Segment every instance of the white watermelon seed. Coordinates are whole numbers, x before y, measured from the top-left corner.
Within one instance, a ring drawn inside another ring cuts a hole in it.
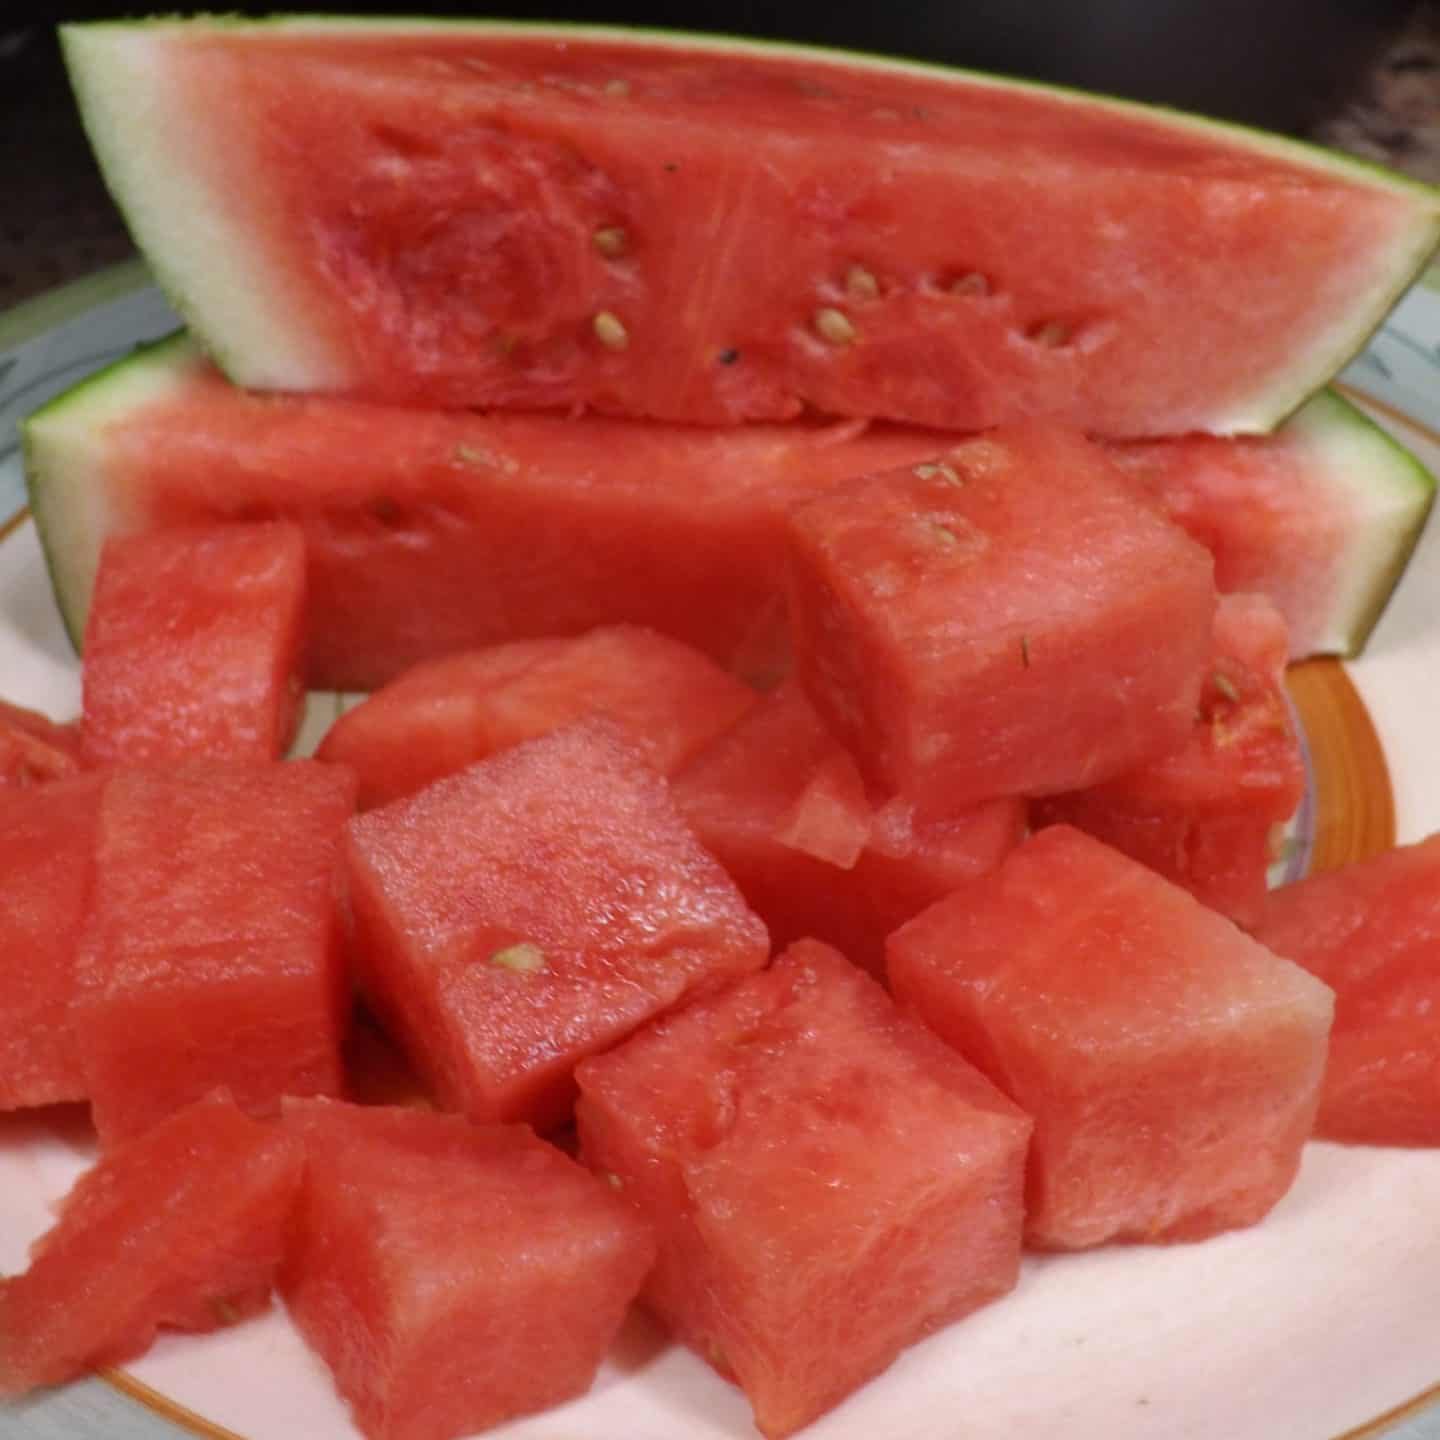
[[[848,270],[845,279],[845,286],[848,294],[855,299],[861,300],[878,298],[880,292],[878,281],[872,272],[860,265],[853,265]]]
[[[949,288],[951,294],[960,297],[983,297],[990,293],[990,283],[984,275],[977,272],[968,272],[952,282]]]
[[[629,342],[628,332],[618,317],[611,311],[601,311],[594,316],[592,324],[595,336],[606,348],[618,351],[626,349]]]
[[[1072,334],[1071,326],[1057,320],[1049,320],[1033,328],[1029,333],[1029,337],[1033,343],[1050,348],[1059,348],[1068,343]]]
[[[612,225],[599,228],[593,233],[593,242],[597,251],[608,258],[615,258],[625,254],[628,247],[628,236],[623,227]]]
[[[1240,697],[1238,690],[1229,677],[1222,672],[1216,670],[1212,675],[1212,682],[1221,695],[1232,703],[1239,701]]]
[[[618,97],[625,97],[629,95],[631,90],[629,82],[623,79],[616,78],[608,81],[604,88],[606,95]]]
[[[546,958],[544,952],[537,946],[528,942],[522,942],[498,949],[490,958],[492,964],[520,973],[533,973],[546,968]]]
[[[940,479],[950,485],[963,486],[965,480],[947,463],[942,461],[917,465],[913,469],[912,473],[921,480]]]
[[[855,327],[848,317],[840,310],[833,307],[822,307],[815,312],[812,322],[815,330],[823,339],[833,345],[844,346],[853,342],[857,334]]]

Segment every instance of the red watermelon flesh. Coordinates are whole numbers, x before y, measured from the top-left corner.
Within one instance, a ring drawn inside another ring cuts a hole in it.
[[[643,1294],[679,1337],[744,1387],[761,1433],[778,1438],[805,1426],[888,1365],[905,1346],[1012,1289],[1018,1277],[1022,1174],[1030,1121],[982,1077],[892,1004],[877,984],[828,947],[809,940],[791,947],[766,971],[660,1021],[610,1053],[581,1065],[578,1122],[584,1160],[610,1177],[657,1229],[660,1257]]]
[[[81,742],[79,725],[75,723],[59,724],[37,711],[0,701],[0,786],[24,787],[72,777],[81,770]]]
[[[729,726],[755,702],[754,692],[696,651],[657,632],[633,626],[604,627],[570,640],[523,641],[431,661],[406,673],[343,716],[331,727],[317,753],[320,759],[348,764],[359,776],[361,809],[389,802],[504,748],[598,712],[614,720],[660,772],[670,774],[711,738]]]
[[[1190,739],[1182,749],[1089,790],[1040,800],[1032,809],[1037,823],[1067,822],[1124,852],[1190,891],[1204,903],[1247,926],[1257,919],[1264,901],[1277,828],[1295,812],[1304,792],[1304,762],[1282,685],[1288,642],[1283,619],[1264,596],[1223,596],[1217,609],[1212,653]]]
[[[1027,1169],[1027,1240],[1038,1247],[1069,1250],[1116,1241],[1193,1241],[1261,1219],[1290,1188],[1313,1125],[1333,1008],[1332,992],[1299,967],[1273,954],[1174,885],[1078,830],[1054,825],[1019,845],[994,873],[959,889],[895,932],[887,946],[890,982],[897,996],[1035,1118],[1035,1134]]]
[[[576,1163],[520,1126],[475,1126],[462,1119],[404,1109],[304,1100],[286,1102],[285,1127],[303,1139],[308,1155],[307,1177],[281,1282],[290,1315],[304,1337],[330,1368],[358,1426],[370,1440],[448,1440],[575,1397],[587,1389],[654,1257],[654,1237],[634,1211]]]
[[[815,708],[876,787],[906,796],[931,814],[951,813],[995,796],[1061,793],[1099,782],[1183,744],[1192,722],[1216,604],[1211,559],[1202,548],[1144,504],[1102,450],[1076,433],[1027,425],[959,444],[940,459],[843,484],[790,513],[790,613],[797,672]]]
[[[1271,893],[1253,932],[1259,941],[1313,973],[1336,991],[1335,1021],[1316,1130],[1328,1138],[1367,1144],[1440,1145],[1440,1041],[1436,1037],[1435,1008],[1440,999],[1440,976],[1434,960],[1440,940],[1440,836],[1431,839],[1298,881]]]
[[[573,1067],[583,1057],[609,1047],[652,1017],[709,988],[762,967],[770,953],[766,932],[733,884],[681,819],[664,780],[609,721],[596,718],[498,753],[405,799],[358,817],[348,829],[346,860],[354,925],[352,956],[368,997],[443,1104],[480,1120],[525,1119],[545,1129],[563,1122],[573,1104]]]
[[[0,1284],[0,1398],[67,1381],[91,1369],[123,1362],[146,1350],[161,1327],[206,1332],[264,1307],[279,1263],[302,1169],[302,1147],[277,1128],[245,1117],[225,1095],[215,1094],[185,1107],[143,1135],[107,1151],[67,1194],[55,1226],[35,1244],[29,1270]]]
[[[0,787],[0,998],[0,1111],[84,1099],[88,1092],[69,1014],[76,983],[75,966],[91,887],[101,780],[90,776],[53,783],[37,789]]]
[[[277,760],[293,738],[300,696],[298,666],[304,598],[304,540],[298,528],[288,524],[207,528],[111,538],[102,554],[85,635],[83,754],[89,764],[160,762],[201,756],[221,762]]]
[[[276,1113],[282,1094],[337,1093],[342,1079],[340,1049],[350,999],[339,944],[336,879],[341,831],[354,806],[354,779],[341,767],[304,761],[266,766],[195,766],[167,770],[119,769],[107,783],[100,810],[93,908],[80,959],[76,1023],[96,1129],[107,1144],[140,1131],[217,1086],[227,1086],[242,1107],[260,1115]]]
[[[876,974],[883,972],[883,940],[889,932],[963,881],[992,868],[1025,832],[1025,804],[1015,799],[994,800],[952,817],[924,821],[904,802],[871,803],[850,757],[828,733],[796,682],[787,681],[696,757],[672,782],[676,801],[703,845],[720,860],[767,926],[777,948],[806,936],[817,936]]]
[[[101,159],[156,269],[240,384],[281,389],[327,389],[409,403],[595,410],[713,424],[821,413],[884,416],[965,430],[1039,414],[1111,435],[1267,429],[1339,367],[1411,278],[1436,240],[1436,201],[1424,187],[1269,137],[1112,102],[902,63],[726,40],[501,26],[350,27],[295,19],[249,27],[228,21],[68,29],[66,55]]]

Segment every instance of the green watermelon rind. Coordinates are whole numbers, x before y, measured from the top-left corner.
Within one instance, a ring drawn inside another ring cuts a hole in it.
[[[180,331],[138,347],[88,376],[35,411],[20,424],[21,449],[28,496],[56,601],[68,636],[77,653],[82,651],[85,622],[103,540],[118,529],[118,507],[106,481],[105,425],[132,412],[141,404],[171,395],[180,383],[204,363],[202,352],[185,331]]]
[[[203,195],[205,181],[178,161],[188,138],[183,116],[163,116],[164,87],[143,74],[147,40],[167,30],[194,33],[198,28],[263,35],[318,34],[333,37],[436,33],[666,46],[681,50],[772,58],[1019,91],[1060,104],[1089,107],[1172,127],[1389,192],[1412,202],[1413,218],[1376,261],[1372,285],[1272,385],[1214,425],[1226,433],[1265,433],[1289,415],[1361,350],[1440,243],[1440,189],[1366,161],[1295,139],[1152,105],[926,62],[808,44],[647,28],[455,18],[423,19],[281,15],[258,20],[229,16],[91,22],[60,26],[61,43],[82,117],[107,183],[167,297],[230,376],[267,389],[327,389],[344,381],[319,339],[284,321],[302,309],[284,277],[225,218],[221,195]],[[151,150],[133,143],[147,109],[153,113]],[[212,283],[223,266],[226,284]]]
[[[1347,543],[1328,625],[1317,638],[1316,649],[1353,658],[1363,649],[1398,585],[1419,542],[1435,500],[1438,481],[1428,468],[1391,434],[1338,392],[1328,389],[1317,394],[1287,422],[1287,432],[1317,460],[1317,469],[1335,490],[1349,495],[1354,508],[1354,524]]]

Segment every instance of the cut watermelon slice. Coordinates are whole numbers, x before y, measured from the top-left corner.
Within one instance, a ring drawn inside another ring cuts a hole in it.
[[[1414,276],[1436,241],[1440,200],[1431,188],[1295,142],[1131,104],[907,62],[727,39],[568,27],[286,18],[261,24],[212,20],[67,27],[62,34],[83,116],[109,181],[162,282],[234,379],[255,387],[336,391],[413,403],[567,408],[713,423],[795,416],[804,409],[975,429],[1038,414],[1111,435],[1265,431],[1338,370]]]
[[[626,621],[658,628],[725,662],[764,670],[778,625],[782,510],[852,475],[927,459],[954,440],[938,432],[856,424],[756,426],[724,431],[527,415],[474,416],[251,394],[225,383],[183,336],[144,349],[55,399],[25,423],[29,489],[62,612],[78,646],[86,622],[100,548],[108,535],[220,519],[293,518],[307,539],[308,678],[315,688],[372,689],[419,660],[453,651]],[[1403,449],[1337,395],[1319,395],[1273,437],[1239,442],[1195,438],[1141,445],[1137,463],[1175,519],[1213,551],[1222,585],[1271,595],[1301,648],[1358,651],[1419,535],[1434,493],[1434,479]]]

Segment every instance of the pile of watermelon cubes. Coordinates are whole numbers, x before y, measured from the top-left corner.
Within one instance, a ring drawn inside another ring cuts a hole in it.
[[[1440,985],[1422,959],[1440,940],[1440,838],[1267,893],[1275,840],[1303,797],[1302,753],[1283,691],[1286,623],[1265,595],[1217,593],[1212,555],[1148,500],[1107,448],[1073,428],[1031,420],[952,440],[928,460],[838,483],[794,506],[784,521],[789,668],[761,691],[674,635],[627,623],[424,658],[337,719],[310,758],[289,758],[307,685],[306,618],[314,583],[304,530],[287,520],[181,525],[107,540],[85,629],[82,716],[64,724],[9,703],[0,712],[0,1109],[86,1103],[101,1149],[21,1274],[0,1284],[0,1397],[15,1397],[139,1355],[162,1328],[198,1332],[241,1323],[279,1296],[370,1440],[448,1440],[583,1394],[635,1301],[744,1394],[770,1440],[802,1430],[925,1336],[1003,1298],[1018,1284],[1022,1251],[1197,1241],[1263,1220],[1291,1186],[1312,1135],[1376,1144],[1440,1144],[1440,1041],[1426,1018]],[[377,1104],[367,1045],[378,1028],[411,1076]]]

